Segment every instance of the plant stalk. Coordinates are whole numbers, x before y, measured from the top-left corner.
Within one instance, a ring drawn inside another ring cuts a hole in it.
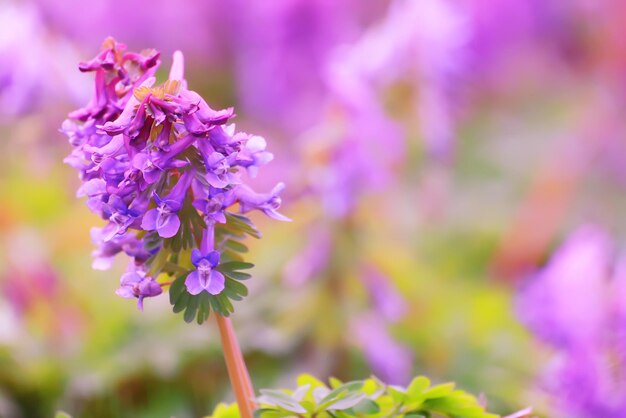
[[[247,368],[244,361],[232,324],[229,318],[216,314],[216,320],[219,330],[228,373],[235,396],[240,412],[241,418],[253,418],[253,413],[256,406],[254,400],[254,392]]]

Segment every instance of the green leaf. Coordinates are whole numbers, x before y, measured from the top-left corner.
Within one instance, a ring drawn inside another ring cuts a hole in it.
[[[222,263],[217,266],[216,269],[217,270],[221,272],[228,271],[233,271],[250,269],[254,267],[254,264],[246,262],[236,261],[229,261],[231,262]]]
[[[237,295],[246,296],[248,295],[248,291],[247,287],[243,284],[235,280],[228,277],[227,277],[225,282],[225,286],[227,290],[231,290],[237,294]]]
[[[241,272],[233,271],[224,271],[222,272],[225,276],[238,281],[247,280],[251,278],[252,277],[250,274]]]
[[[267,404],[280,407],[288,411],[301,414],[307,412],[307,410],[287,394],[283,392],[278,390],[266,389],[261,389],[260,392],[263,396],[262,396],[257,400],[263,404]]]
[[[226,311],[229,314],[234,312],[234,308],[228,297],[222,293],[219,293],[221,294],[215,296],[216,300],[217,298],[220,304]]]
[[[387,391],[395,403],[400,404],[405,402],[407,397],[406,393],[402,391],[402,389],[395,386],[390,385],[387,387]]]
[[[250,219],[242,215],[237,214],[229,212],[226,212],[227,223],[226,228],[231,228],[238,233],[242,232],[247,234],[256,238],[262,238],[260,233],[253,224]]]
[[[357,403],[353,408],[356,413],[369,415],[378,413],[380,412],[380,408],[377,403],[369,399],[364,399]]]
[[[227,317],[231,314],[223,304],[221,299],[215,296],[210,296],[209,301],[210,299],[211,308],[217,313],[225,317]]]
[[[155,277],[160,273],[164,266],[170,254],[170,252],[165,249],[162,249],[149,259],[146,264],[150,266],[148,273],[148,275]]]
[[[176,313],[182,312],[188,305],[190,298],[191,300],[191,295],[185,291],[177,298],[173,306],[173,312]]]
[[[188,269],[182,267],[177,264],[168,261],[164,264],[163,269],[164,272],[175,274],[183,274],[186,276],[189,271]]]
[[[200,297],[196,296],[191,296],[184,314],[184,321],[188,323],[192,322],[195,319],[198,307]]]
[[[413,398],[422,395],[430,385],[430,380],[423,376],[418,376],[412,380],[407,389],[407,395]]]
[[[445,384],[441,384],[433,387],[423,393],[422,396],[426,399],[432,399],[446,396],[450,394],[454,390],[455,384],[453,383],[447,383]]]
[[[366,395],[360,392],[352,392],[354,393],[349,393],[342,397],[331,402],[331,404],[324,407],[331,410],[344,410],[355,407],[357,405],[363,400],[365,399]]]
[[[180,296],[185,292],[184,277],[182,276],[173,281],[169,289],[169,294],[170,304],[174,305]]]
[[[232,240],[227,240],[225,243],[225,247],[233,251],[243,253],[247,253],[248,251],[248,247],[242,243],[238,241],[234,240],[230,239]]]
[[[57,411],[54,417],[55,418],[73,418],[70,415],[62,411]]]
[[[222,252],[222,254],[221,259],[222,263],[230,262],[232,261],[236,261],[240,262],[244,261],[244,258],[242,254],[230,250],[226,250]]]
[[[209,418],[240,418],[239,410],[237,404],[233,404],[229,405],[222,403],[218,404],[213,413]]]
[[[332,389],[336,389],[336,388],[341,386],[343,383],[342,381],[336,378],[332,377],[330,377],[329,380],[330,385]]]
[[[210,313],[210,309],[209,294],[206,292],[202,292],[198,297],[199,299],[197,319],[197,323],[201,325],[204,322],[209,318]]]

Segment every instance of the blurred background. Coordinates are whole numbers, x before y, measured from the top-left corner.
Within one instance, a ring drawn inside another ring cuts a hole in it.
[[[254,267],[250,296],[238,305],[233,320],[256,387],[292,387],[299,372],[357,380],[374,373],[387,383],[406,384],[414,374],[425,374],[438,382],[452,380],[468,392],[483,394],[491,410],[503,414],[531,405],[539,417],[626,417],[626,271],[625,242],[626,176],[625,106],[626,78],[626,4],[618,0],[274,0],[149,0],[53,0],[11,1],[0,1],[0,388],[0,417],[49,417],[59,408],[79,417],[197,417],[208,415],[220,400],[232,400],[215,324],[186,324],[171,309],[166,296],[149,299],[142,313],[133,302],[114,295],[125,260],[106,272],[92,270],[90,228],[103,225],[74,194],[79,185],[75,171],[61,161],[72,149],[58,129],[68,112],[84,105],[92,95],[92,75],[78,72],[78,62],[94,57],[109,34],[136,51],[151,47],[161,51],[160,80],[165,79],[173,51],[183,50],[189,87],[202,95],[213,108],[235,106],[237,129],[263,135],[276,159],[259,173],[257,188],[269,190],[278,180],[287,182],[282,211],[294,221],[282,224],[255,217],[264,238],[250,243]]]

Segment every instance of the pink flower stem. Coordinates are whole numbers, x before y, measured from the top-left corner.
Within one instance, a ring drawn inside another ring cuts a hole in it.
[[[216,320],[220,333],[222,346],[229,376],[231,383],[240,412],[241,418],[252,418],[255,407],[253,387],[231,322],[229,318],[216,314]]]

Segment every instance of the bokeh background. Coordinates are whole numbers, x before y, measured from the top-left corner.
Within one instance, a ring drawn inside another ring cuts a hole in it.
[[[294,220],[284,224],[255,217],[265,237],[250,243],[254,267],[250,296],[238,305],[233,320],[256,387],[294,386],[297,373],[354,380],[374,373],[386,382],[405,385],[414,374],[425,374],[439,382],[455,380],[462,389],[484,396],[491,410],[504,415],[532,404],[538,417],[626,417],[626,262],[619,260],[626,236],[626,154],[624,104],[626,88],[626,7],[620,0],[230,0],[59,0],[3,1],[0,7],[0,417],[48,417],[60,408],[78,417],[197,417],[208,415],[220,400],[232,400],[215,324],[186,324],[171,309],[166,296],[147,300],[144,312],[114,294],[124,261],[105,272],[91,269],[90,227],[103,225],[74,194],[79,184],[75,171],[62,162],[72,148],[58,130],[67,113],[85,104],[93,92],[91,75],[77,72],[77,63],[93,57],[109,34],[133,50],[160,49],[163,80],[175,49],[184,51],[188,84],[215,108],[235,106],[237,128],[264,136],[276,158],[259,175],[257,187],[268,189],[279,180],[287,183],[282,212]]]

